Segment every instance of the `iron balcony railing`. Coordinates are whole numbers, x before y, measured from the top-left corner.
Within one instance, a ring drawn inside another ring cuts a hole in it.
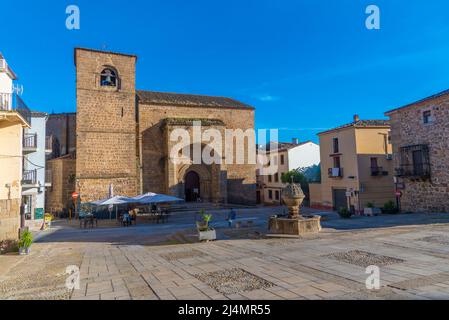
[[[0,111],[17,111],[30,125],[31,121],[31,111],[27,106],[23,100],[16,94],[8,93],[1,93],[0,91]]]
[[[22,184],[27,185],[33,185],[37,184],[37,170],[35,169],[33,170],[27,170],[23,172],[23,175]]]
[[[420,178],[429,178],[431,175],[431,171],[430,164],[426,163],[422,163],[424,164],[408,165],[402,165],[398,168],[394,169],[396,170],[396,175],[399,177]]]
[[[427,179],[431,177],[430,154],[429,146],[426,144],[421,144],[417,145],[413,145],[402,147],[400,149],[400,163],[399,167],[395,169],[397,177],[403,177],[416,178]]]
[[[329,168],[328,171],[328,176],[331,178],[342,178],[343,176],[343,168]]]
[[[387,176],[389,174],[387,170],[386,172],[382,167],[376,166],[378,167],[371,167],[371,176]]]
[[[23,148],[25,148],[32,149],[37,148],[37,134],[25,134],[23,140]]]

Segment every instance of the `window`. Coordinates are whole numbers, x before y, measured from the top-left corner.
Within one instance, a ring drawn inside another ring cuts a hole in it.
[[[413,145],[400,148],[400,158],[401,160],[400,167],[396,169],[398,176],[403,177],[425,178],[429,178],[431,174],[430,165],[430,154],[428,145]]]
[[[274,180],[275,182],[279,182],[279,175],[277,172],[274,176]]]
[[[116,87],[117,85],[117,73],[113,70],[111,68],[107,68],[102,71],[100,79],[100,85],[103,86],[112,87]]]
[[[276,200],[280,200],[280,192],[279,191],[275,191],[275,198]]]
[[[333,160],[334,164],[334,168],[340,168],[341,166],[341,164],[340,157],[334,157]]]
[[[269,199],[273,199],[273,193],[271,189],[270,191],[269,189],[268,194]]]
[[[370,157],[371,169],[371,176],[384,176],[388,175],[388,172],[384,171],[383,172],[383,167],[379,167],[378,162],[378,158],[376,157],[372,157],[371,159]]]
[[[378,168],[378,158],[371,158],[370,160],[371,164],[371,168],[376,169]]]
[[[272,182],[272,175],[268,175],[268,182]]]
[[[284,165],[285,163],[285,159],[284,155],[281,155],[280,158],[281,165]]]
[[[334,138],[333,141],[333,153],[339,153],[339,140],[338,138]]]
[[[432,123],[432,114],[430,110],[428,110],[423,112],[423,122],[424,124],[428,124]]]

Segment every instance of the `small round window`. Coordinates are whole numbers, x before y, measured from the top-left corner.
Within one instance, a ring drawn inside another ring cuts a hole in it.
[[[117,85],[117,73],[113,70],[109,68],[107,68],[103,70],[101,74],[101,80],[100,85],[103,86],[112,87],[116,87]]]

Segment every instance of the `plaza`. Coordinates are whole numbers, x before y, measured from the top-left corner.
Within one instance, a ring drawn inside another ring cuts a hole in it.
[[[322,216],[323,229],[321,233],[300,238],[271,238],[267,236],[267,219],[271,214],[282,211],[282,207],[238,209],[238,217],[255,219],[253,224],[236,229],[228,227],[225,219],[228,209],[212,211],[214,218],[212,224],[217,230],[217,241],[201,243],[195,241],[194,211],[175,214],[167,224],[141,224],[127,228],[104,225],[94,229],[80,229],[76,224],[59,221],[49,230],[37,233],[31,254],[27,256],[5,255],[0,256],[0,299],[54,299],[93,300],[138,299],[153,300],[298,299],[302,300],[343,299],[449,299],[449,235],[449,214],[415,214],[385,215],[374,217],[354,217],[348,220],[339,218],[336,213],[305,209]],[[373,265],[380,267],[380,290],[368,290],[366,267]],[[67,290],[67,266],[78,266],[80,271],[80,289]]]

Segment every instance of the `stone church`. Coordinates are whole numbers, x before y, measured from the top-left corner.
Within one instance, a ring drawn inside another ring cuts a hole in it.
[[[76,93],[77,105],[75,126],[76,136],[76,151],[70,156],[64,155],[49,161],[57,163],[59,159],[73,162],[73,186],[66,183],[57,184],[73,189],[55,193],[60,198],[48,205],[57,208],[66,206],[72,191],[78,191],[83,202],[101,199],[107,197],[111,184],[115,194],[131,196],[148,192],[170,194],[191,201],[201,200],[222,203],[237,203],[254,204],[256,200],[256,164],[203,164],[184,163],[178,164],[171,159],[170,150],[175,143],[171,142],[170,135],[173,130],[180,128],[185,129],[191,134],[193,122],[201,122],[201,131],[214,128],[224,133],[225,129],[254,129],[254,108],[238,101],[228,98],[197,95],[166,93],[135,90],[137,56],[80,48],[76,48],[74,52],[76,71]],[[245,142],[245,153],[250,149],[248,138]],[[61,145],[65,141],[59,141],[56,133],[55,140]]]

